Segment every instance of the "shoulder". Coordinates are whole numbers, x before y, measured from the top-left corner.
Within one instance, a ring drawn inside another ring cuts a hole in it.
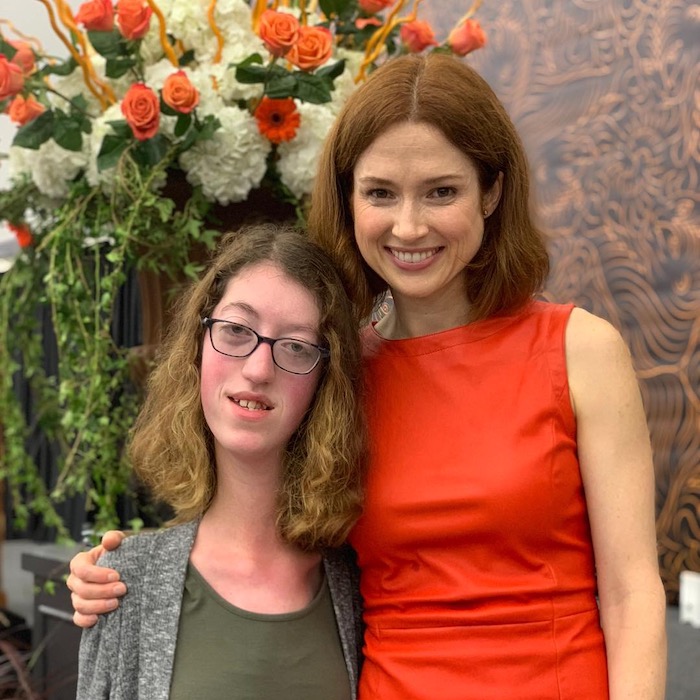
[[[106,553],[98,560],[98,565],[117,569],[123,576],[131,572],[139,572],[165,561],[175,561],[189,555],[196,531],[197,523],[193,522],[153,532],[142,533],[126,538],[117,549]]]
[[[596,374],[601,371],[610,369],[610,363],[625,366],[630,365],[630,355],[627,347],[619,331],[607,321],[579,308],[574,308],[567,323],[565,336],[567,363],[570,372],[587,372]]]
[[[567,372],[575,412],[580,416],[582,407],[611,400],[617,392],[625,388],[636,387],[637,382],[628,348],[619,331],[609,322],[582,309],[576,307],[572,312],[567,326],[565,339]]]

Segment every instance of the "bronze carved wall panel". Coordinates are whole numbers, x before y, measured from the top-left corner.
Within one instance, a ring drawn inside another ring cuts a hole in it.
[[[477,14],[488,35],[488,46],[466,58],[491,84],[507,106],[526,143],[535,185],[535,205],[539,220],[549,236],[553,268],[544,296],[555,301],[571,301],[613,322],[628,342],[640,381],[654,447],[657,484],[657,525],[662,573],[670,602],[677,599],[679,571],[700,567],[700,4],[687,0],[486,0]],[[433,0],[420,9],[441,38],[468,8],[469,2]]]

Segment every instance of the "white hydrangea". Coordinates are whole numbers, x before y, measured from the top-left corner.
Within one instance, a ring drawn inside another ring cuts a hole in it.
[[[337,114],[349,96],[357,87],[355,81],[355,77],[358,73],[365,55],[361,52],[339,48],[336,56],[332,59],[333,61],[345,59],[345,67],[344,71],[334,82],[335,88],[332,94],[332,101],[330,107],[333,112]]]
[[[108,122],[123,120],[120,104],[115,104],[108,108],[105,112],[92,122],[92,131],[89,137],[88,160],[86,176],[89,184],[94,187],[100,185],[107,191],[110,191],[115,175],[116,169],[112,168],[98,172],[97,163],[97,158],[100,152],[104,138],[108,134],[113,132]]]
[[[10,171],[13,177],[23,174],[28,174],[42,194],[53,199],[62,199],[68,196],[70,183],[87,165],[88,157],[85,142],[83,150],[77,152],[65,150],[51,139],[41,145],[38,150],[29,149],[13,146],[9,149],[9,159]]]
[[[246,111],[233,107],[222,107],[214,113],[222,124],[211,139],[200,141],[180,156],[180,165],[187,174],[187,180],[194,186],[201,185],[205,196],[224,205],[233,202],[244,201],[251,190],[259,185],[266,171],[266,159],[271,147],[268,141],[260,135],[255,118]]]
[[[282,181],[298,199],[310,194],[313,186],[317,165],[323,142],[335,118],[335,114],[329,104],[317,105],[297,102],[297,108],[301,116],[300,125],[295,138],[291,141],[281,143],[278,147],[279,160],[276,165]]]

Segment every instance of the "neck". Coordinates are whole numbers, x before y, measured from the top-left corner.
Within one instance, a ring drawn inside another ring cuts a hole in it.
[[[382,337],[392,340],[417,337],[440,332],[465,325],[469,322],[470,316],[469,305],[465,298],[454,300],[447,300],[443,303],[437,304],[431,300],[413,299],[408,299],[395,295],[393,299],[393,307],[388,314],[377,323],[376,330]]]
[[[266,463],[262,460],[255,460],[255,464],[247,464],[241,460],[222,455],[217,455],[217,489],[211,504],[201,521],[204,529],[237,548],[261,552],[266,547],[277,548],[282,545],[275,526],[277,503],[282,467],[280,459],[271,459]]]

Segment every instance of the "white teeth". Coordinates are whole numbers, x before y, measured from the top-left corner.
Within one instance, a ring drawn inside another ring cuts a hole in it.
[[[391,249],[389,250],[395,258],[402,262],[413,263],[421,262],[433,256],[438,252],[438,248],[431,249],[433,250],[418,252],[408,252]]]
[[[251,410],[269,410],[269,407],[262,403],[256,401],[241,399],[243,400],[235,400],[234,398],[235,403],[246,409]]]

